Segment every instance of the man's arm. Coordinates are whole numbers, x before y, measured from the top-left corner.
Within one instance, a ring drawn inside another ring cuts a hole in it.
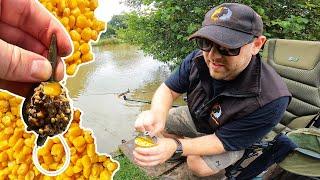
[[[178,98],[181,94],[175,92],[169,88],[168,88],[163,82],[158,89],[156,91],[153,97],[150,111],[151,111],[157,115],[161,120],[166,120],[168,115],[169,110],[172,106],[174,100]]]
[[[135,122],[135,129],[138,131],[144,132],[145,131],[149,131],[151,136],[159,133],[164,129],[166,120],[168,115],[168,112],[171,107],[174,100],[182,94],[180,94],[175,92],[169,88],[163,83],[160,86],[156,91],[153,97],[152,101],[151,108],[149,111],[145,111],[140,114]]]
[[[188,139],[178,139],[180,140],[183,147],[183,156],[194,155],[211,155],[224,153],[225,151],[224,147],[222,143],[219,139],[215,134],[211,134],[213,135],[208,135],[196,138]]]

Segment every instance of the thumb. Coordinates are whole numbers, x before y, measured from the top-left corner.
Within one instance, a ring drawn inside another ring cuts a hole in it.
[[[52,70],[50,62],[44,57],[40,55],[13,45],[6,42],[0,39],[0,78],[11,81],[28,82],[35,82],[44,81],[49,79]]]

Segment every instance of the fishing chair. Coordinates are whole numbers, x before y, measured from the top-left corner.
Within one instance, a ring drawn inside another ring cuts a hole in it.
[[[277,39],[270,39],[265,45],[262,55],[262,59],[268,64],[274,68],[278,74],[282,77],[293,97],[281,121],[261,142],[257,143],[246,149],[243,157],[234,164],[226,168],[226,175],[228,179],[245,179],[249,177],[242,176],[245,170],[241,165],[245,160],[251,157],[256,156],[262,151],[266,150],[272,146],[280,135],[295,129],[313,126],[319,128],[320,122],[319,118],[320,108],[320,42]]]

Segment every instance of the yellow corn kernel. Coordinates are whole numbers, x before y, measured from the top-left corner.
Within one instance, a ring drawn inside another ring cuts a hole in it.
[[[17,174],[20,175],[25,175],[28,171],[28,166],[27,165],[23,163],[23,164],[20,165],[17,171]]]
[[[1,148],[1,142],[4,141],[8,141],[6,140],[10,138],[13,137],[8,134],[5,134],[5,132],[0,130],[0,150]]]
[[[85,16],[81,14],[81,15],[78,16],[76,21],[76,25],[78,28],[82,28],[82,29],[88,26],[88,22],[86,16]]]
[[[78,60],[79,59],[81,55],[80,51],[76,51],[72,56],[74,60]]]
[[[88,169],[91,165],[91,161],[88,155],[84,155],[81,159],[82,164],[85,169],[87,167]]]
[[[64,0],[60,0],[58,4],[57,5],[58,10],[60,10],[62,12],[67,6],[66,1]]]
[[[98,0],[91,0],[90,2],[90,6],[89,6],[92,11],[96,9],[98,6]]]
[[[92,30],[91,33],[91,40],[92,38],[95,42],[97,40],[98,36],[98,34],[96,30]]]
[[[0,100],[7,100],[13,97],[13,96],[8,93],[4,92],[0,92]]]
[[[99,178],[101,180],[110,180],[111,178],[111,174],[107,171],[105,170],[101,172]]]
[[[70,150],[71,155],[77,154],[75,153],[77,152],[75,148],[76,147],[71,147]]]
[[[91,172],[91,168],[89,167],[84,167],[83,171],[83,175],[85,178],[89,178]]]
[[[11,111],[13,115],[18,116],[19,115],[19,111],[18,107],[11,107]]]
[[[93,164],[92,168],[91,169],[91,174],[90,175],[94,177],[98,177],[99,173],[99,166],[97,164]]]
[[[31,168],[33,167],[32,156],[32,154],[27,155],[25,157],[25,161],[23,161],[27,164],[29,164]]]
[[[3,132],[5,133],[3,134],[10,135],[14,133],[14,129],[11,127],[6,127]]]
[[[80,127],[76,126],[77,127],[73,127],[69,129],[69,131],[70,135],[76,137],[82,135],[82,129],[81,131]]]
[[[84,41],[88,42],[91,38],[91,30],[88,26],[87,28],[83,29],[81,33],[81,37]]]
[[[63,11],[63,17],[69,17],[71,13],[70,8],[65,8]]]
[[[91,163],[97,163],[99,160],[99,158],[97,154],[94,155],[90,157],[91,159]]]
[[[87,131],[84,132],[84,137],[87,144],[90,144],[94,142],[94,140],[92,136],[91,132]]]
[[[34,166],[33,165],[33,169],[35,173],[35,176],[38,176],[40,173],[38,169]]]
[[[76,154],[72,156],[71,157],[71,161],[73,164],[77,164],[76,163],[79,158],[80,157]]]
[[[85,144],[85,140],[83,136],[78,136],[80,137],[75,138],[72,143],[73,143],[73,144],[76,148],[79,147],[83,146]]]
[[[54,162],[54,161],[53,157],[49,154],[48,154],[44,156],[42,156],[45,164],[49,165],[50,164]]]
[[[45,156],[49,154],[50,154],[50,153],[49,149],[48,149],[44,147],[40,148],[38,151],[38,155],[41,156]]]
[[[11,149],[7,149],[6,151],[8,155],[9,160],[12,161],[15,159],[14,156],[14,151]]]
[[[8,160],[9,159],[8,155],[6,151],[2,151],[0,154],[0,162],[4,162]]]
[[[6,115],[7,116],[2,117],[2,123],[6,126],[10,126],[11,122],[11,118],[10,117]]]
[[[98,155],[98,162],[101,162],[110,161],[108,157],[104,155],[100,155],[99,157]]]
[[[17,138],[21,138],[24,132],[24,129],[22,128],[15,128],[14,132],[14,136],[19,137]]]
[[[33,171],[29,171],[26,176],[25,175],[26,180],[33,180],[35,177],[35,173]]]
[[[73,166],[73,173],[78,173],[82,171],[82,167],[77,166]]]
[[[84,53],[81,57],[82,62],[88,62],[92,60],[93,60],[93,55],[90,51],[89,53],[85,54]]]
[[[53,163],[49,165],[49,168],[52,170],[56,170],[58,165],[58,163]]]
[[[73,172],[73,166],[72,165],[68,165],[70,166],[66,169],[65,174],[70,177],[71,175],[72,177],[74,173]]]
[[[77,2],[78,6],[81,11],[84,11],[85,7],[86,7],[85,2],[84,0],[77,0]]]
[[[118,166],[117,163],[109,161],[106,166],[107,169],[111,172],[112,172],[117,169]]]
[[[71,56],[65,59],[66,64],[67,63],[72,63],[74,59],[73,60],[73,56]]]
[[[24,140],[25,139],[31,138],[33,134],[29,133],[24,133],[23,136]]]
[[[81,36],[76,30],[72,30],[71,32],[70,30],[70,35],[72,40],[75,41],[80,41],[81,40]]]
[[[81,13],[81,12],[79,8],[77,7],[75,8],[71,11],[71,13],[76,19]]]
[[[61,162],[63,156],[61,155],[56,155],[58,156],[53,156],[54,161],[57,162]]]
[[[60,21],[63,25],[65,27],[69,26],[69,18],[67,17],[63,17]]]
[[[51,154],[54,155],[60,155],[64,154],[64,150],[62,144],[54,144],[51,149]]]
[[[24,140],[21,138],[19,138],[19,139],[13,147],[14,152],[15,151],[17,151],[21,150],[24,143]]]
[[[24,144],[29,147],[33,148],[34,145],[34,141],[30,138],[28,138],[24,140]]]
[[[16,121],[16,126],[20,128],[24,128],[24,125],[22,121],[21,120],[17,120],[19,121]],[[22,133],[22,135],[27,134],[29,133]]]
[[[70,64],[72,65],[68,66],[66,71],[68,75],[73,75],[75,73],[77,66],[76,64]]]
[[[77,7],[77,0],[69,0],[68,2],[68,6],[71,10],[72,9]]]
[[[95,150],[95,145],[93,144],[88,144],[87,147],[87,153],[89,157],[94,157],[92,156],[96,155]]]
[[[74,121],[77,122],[81,121],[80,120],[81,112],[78,110],[77,109],[74,113],[74,117],[73,115],[74,119]]]
[[[80,45],[78,41],[73,41],[74,51],[80,50],[79,49]]]
[[[14,154],[17,154],[15,155],[16,161],[17,163],[21,163],[26,161],[26,158],[27,156],[21,153],[15,151]]]
[[[71,15],[70,17],[69,15],[69,27],[72,28],[75,26],[76,19],[75,16]]]
[[[22,152],[22,154],[27,155],[32,153],[32,148],[28,147],[29,146],[24,146]]]
[[[84,13],[84,16],[88,19],[93,19],[94,17],[94,12],[93,11],[89,11],[89,12]]]
[[[74,29],[79,33],[80,35],[82,31],[82,29],[78,27]],[[81,40],[79,42],[81,45]]]
[[[90,51],[90,47],[88,43],[83,43],[80,47],[80,51],[82,54],[86,54],[87,53]]]
[[[84,145],[85,146],[77,147],[76,146],[77,153],[80,155],[86,151],[86,146]]]

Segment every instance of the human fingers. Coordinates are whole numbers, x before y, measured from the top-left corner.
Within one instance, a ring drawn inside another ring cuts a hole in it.
[[[57,60],[57,65],[55,75],[55,79],[56,81],[60,81],[64,78],[65,70],[65,66],[61,58],[59,56]]]
[[[0,21],[0,38],[8,43],[18,46],[26,50],[28,50],[36,53],[42,55],[47,49],[41,42],[33,37],[27,33],[23,31],[18,28],[14,27]]]
[[[30,0],[1,0],[0,13],[1,11],[0,21],[1,21],[14,27],[16,27],[30,34],[31,36],[40,41],[47,47],[49,47],[52,34],[55,33],[57,37],[58,51],[58,55],[65,56],[71,53],[72,49],[71,42],[66,31],[65,31],[63,26],[59,23],[57,19],[52,16],[38,1]]]
[[[11,81],[28,82],[35,82],[44,81],[49,79],[52,70],[50,62],[44,57],[40,55],[23,49],[13,45],[5,42],[0,39],[0,60],[1,58],[0,65],[0,78]]]
[[[145,130],[143,123],[143,117],[139,116],[138,117],[135,122],[134,126],[135,130],[140,132],[144,132]]]
[[[137,147],[133,150],[140,154],[146,156],[153,156],[161,154],[161,152],[159,148],[157,147],[159,146],[153,146],[155,147],[145,148]]]
[[[143,162],[148,162],[157,161],[161,160],[160,155],[145,156],[145,155],[140,154],[136,151],[133,151],[133,155],[136,160]]]
[[[160,164],[161,163],[160,160],[150,162],[146,162],[140,161],[139,160],[134,158],[134,162],[139,165],[141,166],[148,167],[154,166]]]

